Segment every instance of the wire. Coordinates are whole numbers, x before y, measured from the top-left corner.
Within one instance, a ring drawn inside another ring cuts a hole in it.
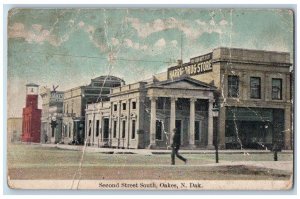
[[[105,57],[92,56],[78,55],[65,54],[55,53],[47,53],[31,51],[23,51],[26,53],[40,54],[47,55],[57,56],[72,57],[83,58],[100,59],[107,60],[107,58]],[[164,63],[174,63],[176,62],[168,61],[151,60],[142,60],[134,59],[118,58],[113,58],[112,60],[124,61],[141,62],[147,62]],[[16,52],[18,51],[13,51]]]

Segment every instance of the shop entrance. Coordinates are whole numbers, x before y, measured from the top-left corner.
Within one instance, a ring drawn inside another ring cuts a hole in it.
[[[284,111],[281,109],[270,109],[248,108],[228,108],[227,113],[225,135],[225,142],[226,148],[234,148],[238,149],[242,148],[255,149],[266,149],[270,150],[274,144],[278,145],[282,145],[284,138],[283,134],[284,128]]]

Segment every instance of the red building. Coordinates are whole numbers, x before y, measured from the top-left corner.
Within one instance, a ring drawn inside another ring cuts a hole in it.
[[[41,118],[41,109],[38,109],[38,85],[30,83],[26,85],[26,106],[23,110],[23,114],[22,133],[22,141],[25,142],[32,142],[39,143],[40,141]]]

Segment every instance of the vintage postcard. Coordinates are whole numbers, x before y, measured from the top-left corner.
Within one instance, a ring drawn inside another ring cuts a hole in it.
[[[292,9],[282,8],[271,9],[263,8],[105,8],[82,9],[76,8],[45,9],[39,8],[14,8],[8,11],[7,37],[8,45],[7,89],[7,183],[11,189],[84,189],[107,190],[287,190],[293,189],[294,171],[293,157],[294,141],[293,123],[294,73],[294,13]]]

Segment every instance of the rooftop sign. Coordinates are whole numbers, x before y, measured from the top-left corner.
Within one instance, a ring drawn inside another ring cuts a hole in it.
[[[192,58],[191,58],[190,62],[185,64],[168,68],[168,78],[170,79],[179,77],[184,74],[186,74],[192,76],[208,72],[212,71],[212,53],[209,53],[198,57]]]

